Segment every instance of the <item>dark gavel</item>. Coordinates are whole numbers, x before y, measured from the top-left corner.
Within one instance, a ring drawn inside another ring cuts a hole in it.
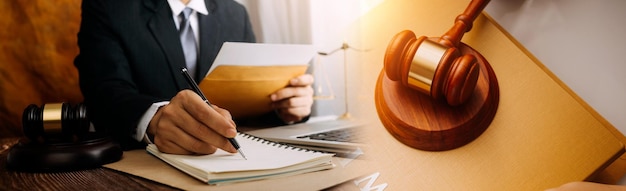
[[[472,23],[489,2],[489,0],[473,0],[463,13],[456,17],[454,26],[441,37],[433,37],[429,38],[424,36],[417,37],[412,31],[406,30],[395,35],[387,48],[384,59],[384,66],[387,76],[394,81],[400,81],[403,85],[420,91],[429,95],[433,98],[438,99],[444,98],[450,106],[455,106],[465,103],[472,95],[476,86],[480,70],[473,55],[467,54],[462,54],[458,48],[459,43],[465,32],[471,31]]]
[[[34,104],[29,105],[24,111],[22,119],[24,133],[31,141],[42,142],[56,142],[60,141],[71,142],[75,141],[79,139],[84,139],[88,133],[90,124],[87,114],[86,108],[82,103],[72,106],[68,103],[50,103],[42,105],[41,108]]]
[[[11,148],[8,153],[6,161],[7,169],[19,171],[36,172],[58,172],[65,171],[80,170],[99,167],[105,164],[117,161],[121,158],[123,152],[121,146],[110,138],[103,132],[92,132],[90,129],[90,123],[87,112],[87,107],[80,103],[73,106],[68,103],[47,103],[40,107],[34,104],[32,104],[25,108],[22,119],[24,135],[29,139],[22,140]]]

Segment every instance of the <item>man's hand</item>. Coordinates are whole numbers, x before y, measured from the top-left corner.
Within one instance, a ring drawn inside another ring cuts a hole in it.
[[[277,112],[280,118],[287,123],[291,123],[296,122],[303,120],[306,116],[310,115],[313,102],[313,88],[310,86],[313,84],[314,80],[313,76],[309,74],[305,74],[292,79],[291,79],[288,86],[276,92],[270,96],[272,101],[273,101],[272,106]]]
[[[161,152],[176,154],[211,154],[215,152],[217,148],[233,153],[237,152],[235,148],[230,144],[227,138],[231,138],[236,136],[236,126],[229,112],[216,106],[210,107],[194,92],[190,90],[183,90],[170,100],[169,104],[160,108],[150,122],[148,126],[147,133],[154,138],[154,142]]]

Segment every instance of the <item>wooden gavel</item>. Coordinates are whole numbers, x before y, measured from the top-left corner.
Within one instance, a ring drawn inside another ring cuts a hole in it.
[[[400,81],[403,85],[420,91],[427,94],[436,99],[445,98],[448,104],[452,106],[460,105],[466,102],[472,95],[476,86],[479,75],[480,68],[476,63],[476,59],[473,55],[467,54],[462,55],[458,47],[464,33],[470,31],[474,21],[479,14],[488,4],[489,0],[473,0],[463,13],[456,17],[454,26],[441,37],[430,38],[423,36],[417,37],[412,31],[406,30],[395,35],[387,48],[384,59],[384,66],[387,76],[394,81]]]

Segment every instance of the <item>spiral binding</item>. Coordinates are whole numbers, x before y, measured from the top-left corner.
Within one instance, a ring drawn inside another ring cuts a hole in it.
[[[241,132],[238,132],[239,135],[247,139],[254,141],[261,142],[262,144],[266,144],[271,146],[279,148],[288,149],[299,151],[309,152],[316,153],[327,153],[325,152],[319,151],[303,148],[282,143],[274,141],[272,141],[262,138],[252,135]]]

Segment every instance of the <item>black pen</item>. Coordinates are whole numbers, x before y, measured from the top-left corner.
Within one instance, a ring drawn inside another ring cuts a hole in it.
[[[197,84],[190,76],[186,68],[182,68],[181,72],[183,76],[184,76],[188,83],[192,88],[194,92],[195,92],[212,108],[213,108],[212,104],[211,104],[199,88]],[[232,145],[239,153],[243,158],[247,160],[247,159],[240,148],[240,147],[237,141],[233,138],[228,138],[228,140]]]

